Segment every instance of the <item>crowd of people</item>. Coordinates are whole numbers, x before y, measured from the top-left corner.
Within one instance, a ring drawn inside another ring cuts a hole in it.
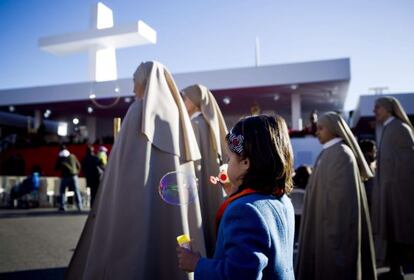
[[[382,279],[404,279],[404,269],[414,267],[414,184],[414,128],[397,99],[390,97],[379,97],[373,109],[377,123],[377,141],[362,139],[358,141],[340,114],[330,111],[318,117],[314,111],[308,133],[316,135],[323,148],[313,166],[301,166],[294,171],[294,159],[286,121],[281,116],[255,115],[243,117],[232,128],[228,129],[216,100],[207,87],[197,84],[179,90],[171,74],[166,67],[158,62],[142,62],[133,75],[135,100],[129,108],[108,160],[104,149],[96,154],[92,146],[88,146],[85,157],[81,162],[62,145],[55,168],[61,172],[60,193],[64,194],[67,187],[74,190],[77,208],[82,211],[82,199],[79,193],[78,174],[83,169],[92,197],[91,210],[66,274],[66,279],[106,279],[115,275],[121,279]],[[198,178],[198,196],[191,203],[172,206],[159,199],[158,188],[162,176],[173,171],[184,172]],[[303,206],[298,214],[291,201],[295,202],[293,187],[304,193]],[[218,175],[224,166],[229,180],[213,186],[209,177]],[[181,247],[176,244],[175,237],[187,233],[191,238],[191,247]],[[381,266],[388,266],[390,271],[379,276],[376,269]],[[59,201],[60,210],[65,210],[65,200],[63,194]],[[297,254],[293,253],[297,241]]]
[[[90,205],[93,205],[95,198],[107,161],[107,149],[103,146],[99,147],[99,151],[96,155],[95,153],[93,145],[87,145],[85,156],[80,163],[77,157],[67,149],[66,145],[61,145],[57,160],[55,166],[55,170],[60,172],[60,184],[58,200],[59,211],[65,211],[66,198],[65,198],[66,188],[74,192],[76,206],[79,211],[83,211],[84,205],[80,191],[78,176],[81,170],[82,170],[86,179],[86,185],[90,190]]]
[[[413,220],[411,213],[414,209],[410,204],[414,196],[413,184],[410,180],[414,171],[414,128],[397,99],[390,97],[379,97],[373,109],[377,123],[377,142],[370,139],[363,139],[357,144],[354,136],[342,118],[334,113],[326,113],[318,120],[316,135],[324,147],[312,170],[304,166],[298,168],[296,176],[300,176],[296,186],[303,185],[302,178],[308,178],[308,174],[312,173],[306,186],[306,192],[299,232],[299,247],[296,265],[296,279],[377,279],[376,268],[382,266],[388,266],[391,270],[380,275],[379,279],[404,279],[404,268],[413,272],[414,258]]]
[[[381,279],[403,279],[403,266],[413,262],[414,236],[413,204],[414,190],[411,178],[414,173],[414,129],[398,101],[390,96],[377,99],[374,111],[378,126],[377,143],[366,139],[359,143],[342,117],[333,111],[321,115],[311,129],[324,147],[313,167],[303,166],[293,171],[293,155],[287,127],[283,117],[262,115],[244,117],[229,131],[214,97],[205,86],[196,84],[179,91],[169,71],[160,62],[143,62],[133,75],[136,100],[130,107],[123,121],[120,133],[116,140],[93,206],[66,274],[67,279],[103,279],[113,275],[127,279],[377,279],[377,266],[388,265],[391,271],[381,275]],[[198,197],[192,204],[172,206],[162,202],[157,193],[160,178],[170,171],[182,171],[197,177],[199,182]],[[298,238],[298,251],[294,262],[295,212],[289,196],[294,185],[305,192],[304,204],[299,223],[296,227]],[[222,182],[219,187],[210,183],[209,177],[218,173],[224,162],[227,167],[228,182]],[[176,246],[174,239],[183,233],[191,236],[191,247]]]
[[[60,211],[65,211],[67,202],[73,203],[72,199],[66,199],[66,190],[73,191],[76,205],[78,211],[82,211],[85,206],[93,204],[107,161],[107,156],[108,149],[104,146],[99,146],[97,154],[95,153],[93,144],[86,147],[85,155],[80,163],[75,154],[70,152],[66,145],[61,144],[54,169],[59,175],[59,191],[56,195],[58,207]],[[6,196],[7,200],[6,208],[14,208],[16,204],[18,208],[39,207],[39,190],[41,183],[40,176],[45,176],[40,165],[33,165],[28,176],[20,182],[19,181],[11,187],[9,195]],[[24,158],[19,154],[15,155],[4,163],[17,163],[10,166],[10,170],[15,170],[7,175],[25,177],[25,165]],[[90,189],[89,195],[86,193],[81,194],[79,179],[78,177],[81,172],[85,179],[86,187]],[[30,194],[34,197],[30,197],[24,196]],[[15,168],[19,165],[19,169]]]

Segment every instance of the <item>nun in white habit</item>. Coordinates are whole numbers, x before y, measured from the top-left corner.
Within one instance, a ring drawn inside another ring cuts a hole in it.
[[[205,253],[199,200],[184,206],[174,206],[164,202],[157,191],[162,175],[172,171],[182,171],[194,174],[193,160],[201,159],[189,117],[171,74],[163,65],[157,62],[145,62],[140,65],[134,74],[136,100],[130,107],[123,121],[121,130],[115,141],[103,179],[97,195],[97,199],[91,211],[66,275],[67,279],[164,279],[190,279],[194,276],[181,271],[177,268],[176,247],[176,237],[184,233],[188,233],[193,240],[192,246]]]
[[[392,270],[387,275],[389,279],[403,279],[401,268],[402,263],[414,262],[414,128],[398,100],[392,97],[381,97],[376,100],[374,111],[380,133],[377,139],[378,148],[376,176],[372,196],[372,213],[374,237],[376,245],[378,262],[382,264],[386,260]]]
[[[324,148],[318,158],[306,189],[305,200],[299,235],[299,248],[296,267],[296,275],[298,280],[307,279],[311,280],[334,279],[376,279],[375,262],[375,256],[366,195],[362,180],[373,176],[351,131],[341,116],[333,112],[329,112],[321,116],[318,121],[316,134]]]
[[[207,87],[197,84],[185,88],[181,91],[183,95],[185,105],[189,113],[201,155],[201,160],[195,161],[196,172],[199,184],[200,201],[202,214],[207,256],[212,257],[214,252],[214,248],[216,241],[215,216],[223,200],[223,192],[221,188],[210,183],[209,176],[215,176],[220,172],[219,168],[221,163],[226,141],[227,129],[222,113],[214,97]]]

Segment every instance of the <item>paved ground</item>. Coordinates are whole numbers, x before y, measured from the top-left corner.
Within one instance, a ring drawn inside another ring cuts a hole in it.
[[[88,212],[79,213],[76,211],[69,211],[62,213],[54,209],[7,210],[0,210],[0,279],[17,280],[26,279],[35,280],[39,279],[46,280],[58,280],[63,279],[65,269],[68,265],[78,240],[87,217]],[[410,274],[405,277],[406,280],[414,280],[414,274]],[[384,267],[378,272],[381,273],[388,270]]]
[[[70,211],[63,213],[59,212],[54,209],[33,209],[29,210],[0,210],[0,279],[63,279],[64,270],[68,265],[87,217],[87,212],[79,213],[75,211]]]

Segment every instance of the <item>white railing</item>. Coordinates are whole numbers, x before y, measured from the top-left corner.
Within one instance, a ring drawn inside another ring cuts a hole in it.
[[[40,177],[40,183],[39,188],[37,191],[36,199],[38,199],[39,207],[56,207],[57,198],[60,194],[60,177]],[[13,186],[17,185],[24,180],[27,176],[0,176],[0,207],[8,206],[10,197],[10,192]],[[79,185],[80,191],[83,201],[85,207],[89,207],[90,191],[86,184],[86,179],[83,177],[79,177]],[[66,187],[66,197],[74,196],[74,191],[69,191]]]

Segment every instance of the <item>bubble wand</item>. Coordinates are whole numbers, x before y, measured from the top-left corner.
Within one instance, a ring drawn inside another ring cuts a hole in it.
[[[220,166],[220,171],[218,175],[216,176],[210,176],[210,182],[215,185],[218,184],[219,184],[222,186],[226,185],[226,184],[230,183],[229,177],[228,177],[227,173],[228,165],[226,164],[224,164]]]

